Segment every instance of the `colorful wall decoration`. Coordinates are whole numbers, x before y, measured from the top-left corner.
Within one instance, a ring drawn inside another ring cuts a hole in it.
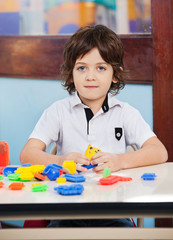
[[[134,33],[151,32],[151,19],[150,8],[151,0],[92,0],[88,1],[84,0],[0,0],[0,35],[40,35],[49,34],[53,35],[62,34],[73,34],[79,27],[87,25],[103,24],[120,34]]]

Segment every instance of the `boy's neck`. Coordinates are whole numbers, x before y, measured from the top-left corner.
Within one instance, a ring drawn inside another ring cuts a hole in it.
[[[90,108],[94,115],[100,110],[103,105],[104,102],[106,97],[102,98],[94,100],[90,100],[84,101],[81,99],[81,100],[84,104]]]

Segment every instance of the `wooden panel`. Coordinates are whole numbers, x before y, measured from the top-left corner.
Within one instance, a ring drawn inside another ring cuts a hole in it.
[[[173,60],[173,0],[167,0],[166,1],[160,0],[152,0],[152,15],[153,37],[153,75],[153,107],[154,127],[154,131],[165,145],[168,151],[169,157],[168,161],[173,161],[173,104],[173,66],[172,68]],[[156,219],[156,227],[173,227],[172,219]]]
[[[12,36],[14,37],[0,37],[0,51],[1,55],[0,62],[0,76],[8,77],[29,78],[38,78],[53,79],[59,77],[59,67],[62,61],[62,53],[64,44],[67,39],[63,38],[40,36],[30,37],[20,36],[16,36],[18,37]]]
[[[62,57],[64,45],[68,38],[67,36],[6,36],[8,37],[2,36],[0,39],[0,51],[1,55],[0,60],[0,77],[32,78],[35,79],[61,79],[59,70],[62,63]],[[126,68],[130,70],[130,77],[126,82],[137,83],[152,83],[152,40],[150,35],[143,36],[139,35],[134,35],[130,36],[121,36],[124,45],[125,53],[125,64]]]
[[[171,0],[164,1],[160,0],[153,0],[152,3],[153,42],[153,49],[154,53],[153,64],[153,91],[154,129],[156,133],[166,146],[169,153],[169,161],[173,161],[173,99],[173,66],[172,68],[173,60],[173,22],[172,7],[173,1]]]
[[[129,72],[130,74],[130,78],[129,82],[132,83],[152,83],[152,69],[153,53],[152,40],[152,36],[150,35],[125,35],[120,37],[122,41],[124,46],[125,54],[124,62],[125,66]]]

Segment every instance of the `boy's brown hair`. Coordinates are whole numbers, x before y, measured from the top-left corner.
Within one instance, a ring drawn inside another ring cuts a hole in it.
[[[115,95],[119,92],[119,90],[123,88],[125,84],[124,79],[126,72],[122,69],[124,69],[123,59],[124,55],[124,51],[122,43],[117,34],[110,29],[105,26],[101,25],[94,26],[90,26],[82,27],[75,33],[69,38],[65,45],[64,51],[63,55],[64,61],[61,67],[61,76],[63,81],[63,85],[71,95],[75,91],[75,87],[73,81],[73,69],[76,61],[79,57],[83,57],[87,53],[94,48],[97,48],[100,54],[104,61],[105,61],[113,67],[114,76],[117,80],[117,84],[112,82],[109,92]]]

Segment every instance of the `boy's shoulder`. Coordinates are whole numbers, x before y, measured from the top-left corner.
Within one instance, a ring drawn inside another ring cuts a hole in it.
[[[127,102],[122,101],[117,98],[114,96],[110,94],[109,95],[108,97],[110,106],[118,106],[122,108],[123,109],[130,107],[131,109],[132,106]]]
[[[110,96],[109,99],[110,106],[114,107],[115,106],[119,106],[121,108],[122,112],[137,112],[138,110],[127,102],[122,101],[118,99],[114,96]]]
[[[51,104],[49,108],[59,108],[57,109],[62,108],[60,109],[65,108],[70,108],[73,104],[75,100],[75,96],[73,95],[71,95],[62,99],[58,100]]]

